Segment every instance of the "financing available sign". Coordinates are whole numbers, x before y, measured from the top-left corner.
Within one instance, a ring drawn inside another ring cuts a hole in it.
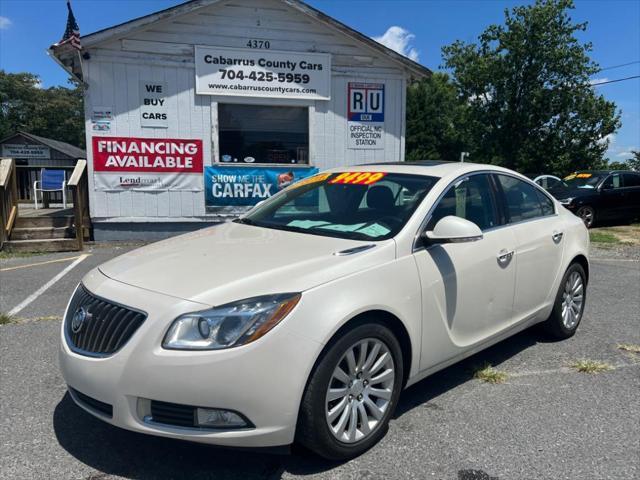
[[[202,140],[134,138],[130,137],[100,137],[94,136],[92,141],[94,181],[95,189],[107,191],[138,190],[168,190],[201,191],[203,187],[202,173],[203,169],[203,149]]]
[[[384,119],[385,87],[384,83],[371,83],[349,82],[347,99],[348,99],[347,111],[348,125],[348,149],[384,149]]]
[[[322,53],[293,52],[196,46],[195,51],[196,81],[196,93],[206,95],[284,98],[315,99],[326,100],[330,99],[331,85],[331,55]]]
[[[205,168],[205,195],[206,207],[245,206],[252,206],[268,198],[297,181],[318,173],[318,169],[314,167],[298,167],[294,168],[282,167],[259,167],[255,168],[243,167],[210,166]]]

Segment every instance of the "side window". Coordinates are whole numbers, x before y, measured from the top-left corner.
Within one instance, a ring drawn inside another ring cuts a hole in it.
[[[630,174],[623,174],[623,179],[625,188],[626,187],[640,187],[640,174],[634,174],[628,173]]]
[[[608,189],[613,189],[620,188],[622,185],[622,176],[619,174],[612,174],[605,180],[603,184],[603,188]]]
[[[516,178],[504,175],[497,175],[499,181],[505,196],[505,206],[508,217],[510,223],[513,223],[540,217],[544,215],[537,189],[531,185]]]
[[[542,208],[543,215],[553,215],[555,212],[554,206],[552,200],[546,195],[542,191],[536,190],[537,195]]]
[[[427,226],[427,230],[432,230],[440,219],[450,215],[461,217],[474,223],[484,230],[491,228],[497,225],[496,213],[492,193],[492,188],[487,175],[483,174],[471,176],[459,181],[448,189],[434,210]]]

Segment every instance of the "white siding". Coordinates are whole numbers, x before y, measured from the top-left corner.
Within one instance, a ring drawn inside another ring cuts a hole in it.
[[[215,160],[217,135],[215,102],[240,101],[244,103],[265,103],[263,99],[250,100],[195,95],[194,45],[203,45],[244,48],[249,39],[269,40],[272,50],[328,52],[332,54],[332,91],[330,101],[290,101],[276,100],[277,104],[309,105],[310,109],[310,162],[321,169],[360,163],[404,160],[404,124],[406,73],[399,65],[375,50],[348,37],[341,32],[325,26],[280,2],[269,0],[230,0],[130,33],[125,37],[89,50],[92,57],[84,62],[84,76],[89,87],[86,94],[87,155],[91,160],[91,112],[93,107],[112,107],[115,114],[109,135],[131,137],[172,138],[194,138],[203,140],[205,166]],[[89,162],[91,216],[97,221],[193,221],[211,219],[205,215],[204,192],[100,192],[93,189],[92,162]],[[385,150],[353,150],[347,148],[347,85],[349,81],[385,83]],[[140,128],[140,80],[166,81],[169,128]]]

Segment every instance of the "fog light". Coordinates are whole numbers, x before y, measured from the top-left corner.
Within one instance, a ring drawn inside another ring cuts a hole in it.
[[[226,410],[217,409],[197,408],[196,417],[198,426],[217,428],[234,428],[247,427],[248,425],[246,421],[238,414],[234,412]]]

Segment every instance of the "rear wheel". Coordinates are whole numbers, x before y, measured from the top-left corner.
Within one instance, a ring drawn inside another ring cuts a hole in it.
[[[328,459],[341,460],[360,455],[380,440],[386,432],[389,420],[395,409],[402,385],[403,367],[400,345],[391,331],[381,324],[371,323],[358,326],[340,337],[326,350],[310,377],[302,402],[297,437],[298,441],[319,455]]]
[[[565,339],[573,336],[581,321],[585,305],[587,284],[585,271],[580,264],[574,263],[567,269],[560,286],[555,302],[553,310],[549,318],[543,325],[546,331],[555,338],[561,339]]]
[[[590,206],[582,206],[577,210],[576,215],[582,219],[584,223],[587,228],[592,228],[595,224],[596,215],[594,208]]]

